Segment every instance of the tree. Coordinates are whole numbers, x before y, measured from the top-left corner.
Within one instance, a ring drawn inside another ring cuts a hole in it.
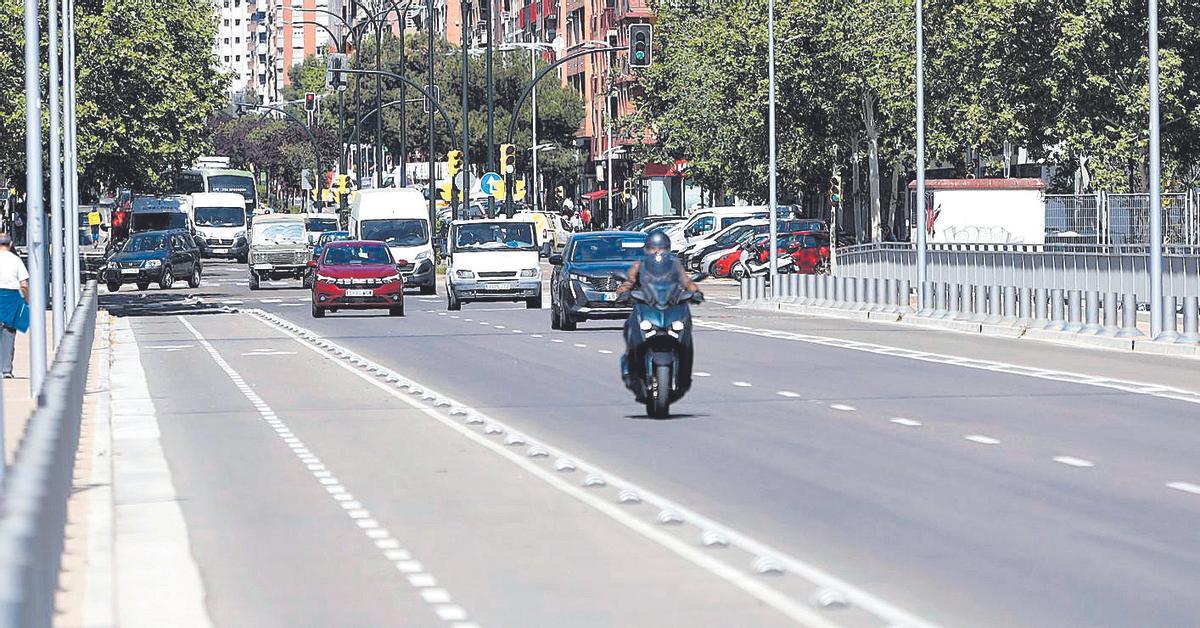
[[[219,72],[211,48],[217,24],[212,4],[205,0],[80,0],[76,7],[80,181],[156,191],[169,189],[176,170],[187,166],[208,146],[207,118],[225,103],[228,78]],[[4,9],[0,14],[0,35],[13,44],[0,49],[0,168],[13,174],[24,170],[22,12],[18,0],[1,0]]]

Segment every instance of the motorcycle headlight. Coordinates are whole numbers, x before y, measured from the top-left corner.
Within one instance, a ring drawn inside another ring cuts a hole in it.
[[[640,329],[644,331],[648,331],[652,329],[654,325],[650,321],[646,320],[642,320],[639,324]]]
[[[161,266],[162,264],[161,260],[154,259],[151,259],[143,261],[142,266],[144,268],[156,268]]]
[[[414,260],[417,261],[423,260],[431,258],[431,253],[428,251],[421,251],[415,256]]]
[[[474,278],[474,272],[470,270],[457,270],[455,273],[456,277],[464,279]]]
[[[520,271],[520,277],[524,277],[526,278],[533,277],[537,276],[538,269],[534,268],[529,269],[524,269]]]
[[[677,320],[671,323],[671,329],[677,332],[682,332],[685,326],[684,322],[680,320]]]

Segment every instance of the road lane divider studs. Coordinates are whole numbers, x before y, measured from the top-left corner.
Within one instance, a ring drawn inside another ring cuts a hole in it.
[[[661,509],[657,517],[657,522],[661,525],[681,525],[684,521],[683,515],[671,509]]]
[[[982,435],[966,435],[964,439],[978,444],[989,445],[996,445],[1001,442],[997,439]]]
[[[510,446],[516,446],[525,445],[526,441],[522,435],[514,433],[509,433],[504,440],[504,444]]]
[[[824,588],[814,593],[812,600],[815,605],[821,608],[833,610],[847,608],[849,604],[845,597],[840,591],[830,588]]]
[[[410,552],[401,548],[398,540],[371,515],[370,511],[349,492],[331,470],[314,455],[246,381],[223,357],[211,343],[184,316],[177,316],[178,321],[187,328],[220,369],[228,376],[234,385],[258,412],[261,418],[292,451],[294,456],[326,491],[346,516],[362,531],[364,535],[398,571],[408,576],[410,586],[420,589],[423,582],[437,583],[432,575],[427,574],[419,561],[413,560]],[[448,621],[465,622],[469,616],[461,606],[447,604],[452,600],[448,591],[440,588],[435,595],[418,594],[433,607],[434,613]],[[413,576],[426,577],[414,581]]]
[[[623,504],[637,504],[642,502],[640,495],[634,490],[626,488],[621,490],[618,495],[618,501]]]
[[[542,458],[549,457],[550,454],[548,450],[538,445],[531,445],[526,452],[526,456],[530,458]]]
[[[454,406],[449,411],[452,416],[462,416],[467,414],[467,409],[461,406]]]
[[[521,453],[486,435],[518,433],[482,411],[436,392],[432,398],[450,399],[450,406],[439,407],[384,382],[336,355],[335,349],[402,379],[410,392],[429,393],[434,392],[388,368],[326,340],[330,347],[323,351],[317,343],[325,340],[319,335],[303,336],[301,326],[291,331],[263,311],[253,309],[242,312],[282,332],[360,378],[462,436],[629,529],[726,582],[797,623],[812,626],[834,625],[809,601],[784,592],[755,575],[754,570],[736,564],[736,555],[769,556],[778,561],[789,578],[798,578],[815,589],[830,588],[843,592],[850,603],[881,620],[877,623],[915,628],[934,628],[930,622],[806,562],[701,515],[647,489],[591,464],[580,460],[555,447],[524,436],[528,448]],[[373,521],[363,534],[383,535],[372,539],[381,551],[403,550],[384,528]],[[622,507],[619,490],[608,492],[609,484],[632,491],[655,510]],[[349,492],[339,484],[324,486],[333,499],[349,498]],[[728,546],[746,554],[717,555],[705,549]],[[562,474],[580,470],[585,479],[579,484],[567,480]],[[295,438],[289,445],[297,455],[311,455],[303,445]],[[451,414],[454,407],[466,408],[466,425]],[[678,524],[669,515],[664,526],[653,513],[665,513],[679,517]],[[474,622],[454,620],[454,628],[472,628]],[[546,450],[547,456],[528,456],[534,446]],[[689,538],[701,538],[701,545],[685,540]],[[411,585],[429,582],[420,578]],[[483,431],[472,428],[483,423]],[[414,573],[405,575],[420,576],[428,574]]]
[[[710,377],[711,373],[706,372],[702,371],[697,371],[692,374],[696,377]]]
[[[799,398],[801,395],[792,391],[782,390],[784,391],[777,391],[776,395],[786,398]]]
[[[752,568],[755,573],[761,575],[784,575],[787,571],[785,565],[779,560],[772,556],[758,556],[752,564]]]

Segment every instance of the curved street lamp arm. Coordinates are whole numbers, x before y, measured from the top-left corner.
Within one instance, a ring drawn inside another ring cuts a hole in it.
[[[273,111],[286,116],[300,127],[308,136],[313,145],[316,162],[316,169],[314,172],[316,198],[320,199],[320,193],[321,187],[320,180],[321,170],[320,166],[321,162],[320,149],[315,135],[311,129],[294,115],[284,109],[268,105],[240,102],[235,104],[238,110],[249,108],[250,109],[259,109]]]
[[[345,42],[344,39],[339,46],[337,37],[329,27],[316,21],[300,20],[292,20],[290,24],[297,25],[313,25],[324,29],[334,43],[339,52],[345,52]]]
[[[427,98],[437,110],[447,124],[452,135],[455,131],[456,126],[439,102],[433,99],[432,95],[426,87],[398,74],[386,71],[344,69],[340,71],[349,74],[374,75],[386,76],[403,82],[416,89]]]
[[[603,47],[592,48],[574,53],[557,60],[539,72],[536,76],[522,91],[513,108],[505,142],[512,144],[515,125],[518,118],[517,113],[535,86],[551,71],[568,61],[594,54],[619,51],[625,48]]]
[[[293,11],[322,13],[331,16],[335,18],[344,25],[348,29],[352,28],[349,23],[337,13],[323,9],[313,8],[295,7],[290,9]]]

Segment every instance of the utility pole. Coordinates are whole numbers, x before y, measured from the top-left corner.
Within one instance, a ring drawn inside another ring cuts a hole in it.
[[[921,312],[930,307],[927,280],[927,250],[926,236],[927,228],[925,169],[925,137],[923,53],[923,0],[916,0],[916,68],[915,72],[916,90],[916,219],[917,226],[916,253],[918,293],[917,311]]]
[[[460,0],[461,24],[462,73],[461,92],[462,121],[463,181],[462,189],[464,213],[469,216],[470,198],[470,189],[469,118],[468,101],[469,83],[469,13],[470,5],[468,0]]]
[[[768,256],[772,295],[777,293],[777,282],[778,266],[776,256],[778,233],[776,205],[777,201],[777,192],[775,96],[774,14],[774,0],[768,0],[768,108],[769,172],[769,224],[770,240]]]
[[[375,188],[382,187],[383,177],[383,149],[382,142],[383,114],[381,110],[382,104],[382,74],[376,74],[375,91],[376,107],[377,111],[375,120],[376,132],[374,155],[375,155]],[[382,39],[383,25],[386,21],[386,13],[383,19],[378,20],[376,24],[375,59],[375,70],[379,73],[382,69],[381,65],[382,53]]]
[[[1161,183],[1159,91],[1158,0],[1149,0],[1149,126],[1150,260],[1149,268],[1150,280],[1151,339],[1156,339],[1164,332],[1164,316],[1177,317],[1173,306],[1168,313],[1164,307],[1162,272],[1162,245],[1163,241]],[[1171,329],[1177,328],[1173,322]]]
[[[408,183],[407,164],[407,154],[408,150],[407,139],[407,83],[401,81],[400,86],[400,109],[399,113],[400,135],[400,149],[399,162],[401,175],[398,187],[407,187]],[[405,35],[407,24],[407,16],[411,2],[405,2],[403,15],[397,15],[400,25],[399,41],[400,45],[400,64],[399,73],[407,77],[407,62],[406,39]],[[382,118],[382,110],[378,115]]]
[[[66,142],[69,165],[64,178],[67,192],[67,216],[73,219],[77,210],[79,197],[78,170],[78,127],[76,93],[76,46],[74,8],[74,0],[64,0],[65,9],[64,16],[65,36],[64,43],[65,75],[68,89],[64,89],[64,101],[66,105],[66,128],[69,132],[69,138]],[[69,290],[65,305],[69,311],[74,311],[81,295],[79,239],[72,226],[71,237],[67,238],[66,250],[69,256],[69,262],[66,267]]]
[[[493,37],[494,33],[493,16],[493,0],[481,0],[487,34],[485,49],[486,62],[487,116],[487,171],[492,172],[496,171],[495,156],[494,131],[494,91],[493,68]],[[494,196],[488,195],[488,217],[494,217],[496,213]]]
[[[24,0],[25,70],[24,76],[26,116],[26,245],[28,253],[30,326],[30,392],[32,397],[37,397],[45,374],[46,364],[46,344],[45,323],[46,289],[43,232],[42,136],[41,129],[39,0]]]

